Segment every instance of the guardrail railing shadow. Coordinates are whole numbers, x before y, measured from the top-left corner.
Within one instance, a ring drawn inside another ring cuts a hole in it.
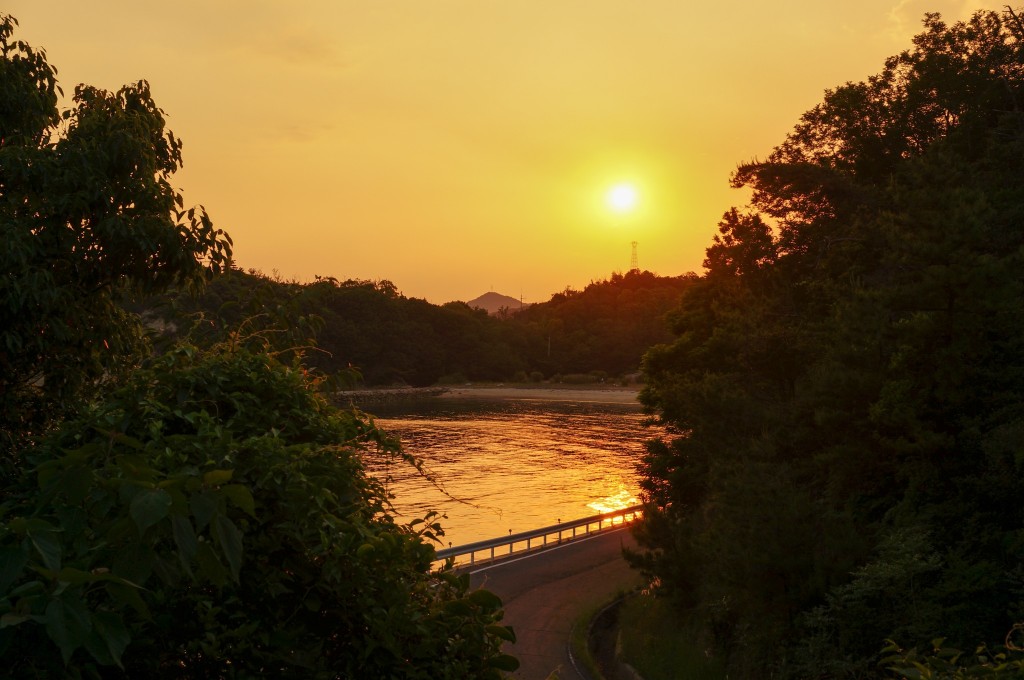
[[[634,505],[626,508],[532,530],[444,549],[437,551],[435,563],[443,562],[449,558],[454,558],[455,566],[473,565],[528,552],[591,535],[610,528],[619,527],[636,519],[642,514],[643,505]],[[483,553],[483,558],[478,558],[478,553]]]

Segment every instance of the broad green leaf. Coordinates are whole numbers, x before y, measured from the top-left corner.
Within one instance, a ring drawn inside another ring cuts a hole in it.
[[[98,580],[97,576],[89,572],[69,567],[64,567],[56,576],[57,580],[73,585],[77,585]]]
[[[86,607],[78,597],[66,593],[63,597],[51,600],[46,609],[46,629],[49,636],[59,648],[66,665],[74,651],[84,643],[91,628],[90,616]]]
[[[233,470],[215,470],[209,471],[203,474],[203,483],[208,486],[218,486],[227,482],[230,481],[233,475]]]
[[[20,535],[24,535],[36,532],[53,532],[58,531],[56,527],[50,523],[44,520],[36,518],[27,518],[17,517],[8,522],[8,528],[13,532]]]
[[[46,590],[42,581],[34,580],[22,584],[12,589],[7,595],[12,599],[31,595],[40,594]]]
[[[444,608],[446,612],[459,616],[465,617],[469,617],[475,614],[471,606],[464,600],[454,600],[445,603]]]
[[[186,569],[190,571],[190,563],[195,557],[198,545],[197,538],[191,522],[188,518],[178,515],[172,515],[171,520],[174,540],[180,554],[181,560]]]
[[[45,566],[52,571],[59,571],[61,567],[61,557],[62,551],[56,533],[52,531],[30,531],[28,535],[30,540],[40,555]]]
[[[130,634],[119,615],[112,612],[97,612],[93,617],[93,627],[105,643],[114,662],[121,667],[121,657],[131,640]]]
[[[130,514],[139,529],[140,533],[144,533],[148,528],[166,517],[171,506],[171,496],[162,489],[145,489],[138,493],[132,501],[130,507]]]
[[[249,515],[255,518],[255,504],[252,494],[247,486],[240,484],[235,484],[222,487],[220,491],[226,496],[238,507]]]
[[[489,625],[485,627],[485,631],[489,634],[499,638],[513,643],[516,641],[516,637],[512,628],[508,626],[494,625]]]
[[[106,643],[95,628],[95,620],[94,626],[87,636],[83,643],[84,647],[97,663],[106,666],[114,665],[114,660]]]
[[[0,549],[0,594],[6,593],[7,589],[15,582],[28,561],[28,557],[23,549],[19,547],[5,547]]]
[[[227,582],[228,572],[221,563],[209,542],[200,542],[197,552],[197,561],[199,565],[199,574],[215,585],[222,586]]]
[[[148,619],[150,616],[148,606],[142,598],[140,594],[140,588],[125,581],[107,583],[106,588],[107,592],[115,602],[132,607],[142,616]]]
[[[493,593],[487,590],[480,589],[471,593],[468,598],[471,602],[487,610],[495,610],[500,608],[502,603],[500,598]]]
[[[189,500],[189,507],[193,515],[196,519],[196,530],[200,531],[207,526],[215,513],[217,509],[217,500],[215,495],[208,492],[193,495]]]
[[[66,495],[69,503],[76,505],[81,504],[87,496],[92,488],[95,480],[95,475],[92,469],[79,466],[65,472],[61,479],[60,488]]]
[[[212,532],[226,559],[231,571],[232,578],[237,582],[240,570],[242,557],[242,534],[231,520],[223,514],[217,514],[212,523]]]

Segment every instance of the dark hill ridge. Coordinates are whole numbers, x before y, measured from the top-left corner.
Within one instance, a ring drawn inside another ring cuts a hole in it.
[[[519,299],[504,295],[491,291],[467,302],[467,305],[473,308],[482,309],[486,311],[490,314],[494,314],[498,312],[502,309],[517,311],[525,307],[529,306],[529,304],[523,304]]]

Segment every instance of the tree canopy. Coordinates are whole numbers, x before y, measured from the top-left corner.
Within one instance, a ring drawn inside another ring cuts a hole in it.
[[[1019,567],[1024,557],[1024,456],[1019,443],[1024,440],[1024,190],[1019,180],[1024,170],[1024,32],[1015,12],[978,12],[968,21],[949,24],[929,13],[912,48],[888,60],[878,75],[828,91],[766,160],[740,164],[732,183],[753,189],[750,209],[726,212],[706,260],[707,273],[687,291],[672,318],[675,339],[646,354],[644,402],[677,436],[652,445],[643,465],[647,514],[639,536],[644,550],[634,557],[688,615],[705,622],[707,643],[730,661],[731,677],[763,677],[768,668],[779,677],[868,677],[883,672],[877,665],[885,638],[915,647],[941,636],[956,646],[997,645],[1024,613]]]
[[[0,269],[4,273],[0,289],[0,457],[27,435],[44,431],[48,424],[71,410],[101,381],[137,364],[145,350],[140,325],[119,306],[120,297],[129,292],[151,293],[195,281],[206,271],[221,271],[231,258],[230,237],[214,227],[202,208],[184,208],[183,197],[172,188],[168,178],[181,166],[181,143],[165,127],[163,113],[153,102],[148,84],[144,80],[111,93],[84,85],[76,88],[71,109],[59,112],[57,75],[42,51],[14,38],[15,19],[0,16]]]
[[[112,93],[80,85],[69,110],[58,115],[56,73],[39,50],[13,38],[15,20],[3,16],[0,28],[0,359],[0,657],[5,677],[174,678],[498,678],[518,662],[500,651],[501,642],[515,640],[511,629],[500,625],[501,601],[486,590],[470,590],[468,577],[433,568],[435,539],[442,533],[433,513],[399,525],[382,483],[365,473],[365,457],[388,456],[419,464],[359,411],[335,409],[322,396],[319,379],[301,363],[301,346],[315,323],[284,304],[267,308],[254,324],[244,318],[201,348],[178,342],[150,353],[140,318],[122,306],[129,294],[156,294],[198,282],[228,266],[231,241],[201,209],[186,209],[168,179],[181,163],[181,143],[168,131],[144,81]]]
[[[493,678],[516,664],[499,650],[512,631],[499,625],[501,600],[486,591],[470,591],[468,578],[430,570],[435,554],[431,541],[442,531],[430,515],[405,526],[394,523],[383,484],[364,472],[364,456],[403,456],[398,446],[358,412],[334,410],[312,386],[308,372],[247,350],[202,352],[185,345],[156,358],[100,404],[67,423],[31,456],[35,467],[20,485],[9,486],[0,533],[0,606],[5,622],[0,632],[0,654],[16,677],[64,676],[219,678],[236,677]]]
[[[696,275],[668,277],[637,271],[613,275],[606,280],[592,282],[581,291],[568,289],[521,311],[491,315],[458,301],[436,306],[424,300],[404,297],[390,281],[341,280],[326,276],[305,284],[233,269],[211,280],[201,296],[174,294],[149,299],[137,307],[149,317],[161,319],[170,336],[188,335],[201,344],[223,339],[244,320],[250,333],[268,324],[280,330],[280,319],[303,320],[293,328],[293,342],[299,346],[315,339],[318,349],[306,357],[307,363],[328,375],[356,369],[365,385],[431,385],[438,382],[557,379],[568,374],[593,374],[613,378],[638,372],[641,358],[648,347],[671,338],[664,318]]]

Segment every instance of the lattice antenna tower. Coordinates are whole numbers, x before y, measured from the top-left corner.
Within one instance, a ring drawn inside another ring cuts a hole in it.
[[[633,271],[639,271],[637,249],[638,241],[632,241],[631,244],[632,248],[630,270]]]

